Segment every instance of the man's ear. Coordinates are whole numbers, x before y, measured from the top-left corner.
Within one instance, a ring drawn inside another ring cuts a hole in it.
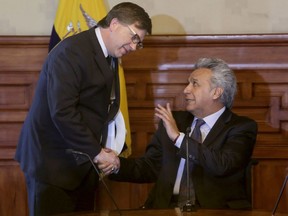
[[[117,18],[113,18],[110,23],[110,27],[109,25],[110,30],[113,29],[114,31],[115,27],[119,24],[119,22]]]
[[[224,90],[222,89],[224,88],[217,87],[213,89],[213,99],[218,99],[218,98],[222,96],[220,95],[222,95]]]

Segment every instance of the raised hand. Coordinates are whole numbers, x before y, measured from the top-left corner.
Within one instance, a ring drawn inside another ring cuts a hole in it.
[[[166,131],[170,139],[174,141],[179,135],[180,134],[175,120],[173,116],[171,110],[170,105],[171,104],[167,103],[166,108],[158,104],[156,108],[155,109],[155,115],[160,118],[163,122],[166,129]]]

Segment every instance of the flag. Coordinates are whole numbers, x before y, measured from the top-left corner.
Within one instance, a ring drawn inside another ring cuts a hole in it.
[[[126,137],[125,141],[127,146],[127,149],[120,154],[125,157],[127,157],[132,153],[131,142],[131,134],[128,109],[127,97],[126,88],[126,84],[124,75],[124,71],[122,66],[121,63],[119,63],[119,72],[120,92],[120,110],[122,113],[124,119],[126,130]],[[118,61],[120,62],[122,61]]]
[[[64,39],[68,37],[76,34],[82,31],[87,30],[97,24],[97,21],[101,20],[107,13],[106,6],[105,8],[104,0],[59,0],[58,7],[50,39],[49,48],[49,52],[59,42]],[[123,67],[119,58],[119,68],[120,96],[120,112],[122,113],[125,123],[126,131],[126,135],[125,140],[127,147],[127,149],[121,153],[122,156],[127,157],[132,153],[131,146],[131,136],[128,109],[126,90],[126,86]]]
[[[96,25],[97,21],[103,18],[106,14],[106,8],[104,4],[103,0],[59,0],[59,2],[53,27],[50,40],[49,49],[50,50],[60,41],[65,38],[71,36],[80,32],[88,29],[95,25]]]

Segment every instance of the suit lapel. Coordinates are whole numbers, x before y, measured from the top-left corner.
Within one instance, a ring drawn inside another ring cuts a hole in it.
[[[223,113],[218,119],[205,139],[203,143],[203,145],[205,145],[207,146],[214,143],[215,142],[213,142],[218,135],[220,133],[224,130],[223,129],[225,126],[231,119],[232,114],[230,110],[228,109],[226,109]]]
[[[99,71],[103,76],[105,78],[107,90],[108,92],[111,88],[113,79],[113,72],[110,67],[104,55],[95,32],[95,28],[92,28],[87,31],[89,31],[89,35],[91,40],[92,46],[94,49],[94,54],[95,52],[94,58],[96,63],[100,69]]]
[[[88,30],[89,35],[95,55],[94,54],[95,63],[98,65],[99,69],[99,73],[101,73],[104,78],[106,87],[106,94],[110,96],[106,98],[108,100],[102,103],[106,104],[110,104],[110,98],[113,81],[115,78],[115,97],[116,97],[115,101],[108,114],[103,127],[102,132],[102,138],[101,142],[103,146],[105,145],[107,137],[108,127],[109,121],[111,121],[117,113],[119,109],[120,101],[120,96],[118,72],[118,60],[115,61],[116,69],[115,69],[117,72],[115,77],[114,74],[116,74],[112,70],[105,57],[102,50],[95,32],[95,28],[92,28]],[[108,111],[108,106],[107,108],[107,113]]]
[[[95,28],[92,28],[88,30],[94,48],[95,56],[95,61],[99,67],[102,74],[105,79],[106,83],[106,89],[108,94],[110,96],[114,78],[115,80],[115,101],[108,114],[107,122],[111,121],[117,113],[119,109],[120,103],[120,88],[119,84],[118,65],[118,60],[117,58],[113,58],[113,59],[115,63],[115,72],[111,69],[109,64],[108,64],[106,59],[104,55],[95,32]],[[108,105],[110,102],[110,97],[108,102],[107,100]]]

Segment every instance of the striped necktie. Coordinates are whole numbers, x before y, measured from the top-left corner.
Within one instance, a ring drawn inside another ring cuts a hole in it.
[[[179,207],[183,207],[188,201],[192,201],[191,202],[193,206],[195,203],[195,192],[192,180],[192,174],[191,176],[193,165],[193,164],[190,160],[189,163],[189,176],[187,176],[187,160],[184,167],[184,168],[180,186],[179,194],[178,199],[178,205]],[[200,127],[206,122],[202,119],[197,119],[196,122],[196,124],[191,136],[190,137],[194,140],[199,143],[202,143],[202,137]],[[189,180],[189,185],[190,187],[188,188],[188,182]]]

